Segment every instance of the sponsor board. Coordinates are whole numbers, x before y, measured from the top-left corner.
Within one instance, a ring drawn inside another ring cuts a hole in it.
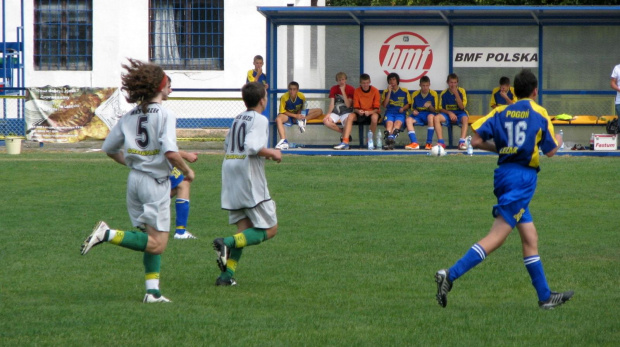
[[[617,134],[594,134],[594,150],[602,151],[615,150],[617,149]]]
[[[389,27],[364,27],[364,72],[371,76],[373,85],[381,90],[387,87],[387,75],[392,72],[398,73],[401,81],[400,85],[410,90],[419,90],[419,79],[426,74],[431,80],[431,89],[444,89],[449,67],[448,61],[444,57],[448,56],[448,27]]]
[[[539,57],[537,47],[454,47],[453,52],[453,67],[513,67],[517,68],[530,67],[538,67]]]

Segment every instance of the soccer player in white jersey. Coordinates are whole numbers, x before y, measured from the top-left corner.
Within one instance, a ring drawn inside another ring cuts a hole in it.
[[[213,242],[213,246],[217,254],[217,262],[221,272],[215,284],[219,286],[229,286],[236,285],[234,275],[244,247],[258,244],[274,237],[277,232],[277,226],[276,205],[270,196],[265,175],[264,165],[265,159],[270,159],[279,163],[281,159],[281,151],[274,149],[268,148],[269,128],[269,120],[260,114],[266,106],[267,100],[265,89],[263,85],[255,81],[242,86],[242,97],[247,109],[235,118],[225,140],[225,146],[226,152],[222,167],[222,186],[221,199],[222,209],[229,210],[229,223],[237,225],[237,233],[233,236],[222,238],[216,238]]]
[[[173,165],[180,170],[188,181],[193,181],[194,173],[179,154],[176,139],[176,116],[161,106],[162,100],[166,97],[169,90],[169,80],[162,68],[157,65],[129,58],[129,65],[122,65],[127,71],[122,77],[122,89],[127,93],[126,100],[139,105],[123,116],[112,129],[103,144],[102,150],[115,161],[131,168],[128,178],[126,195],[127,207],[132,225],[142,231],[125,231],[112,229],[103,221],[99,222],[82,244],[81,254],[85,255],[94,246],[107,242],[144,253],[143,262],[145,267],[146,291],[143,303],[171,302],[162,295],[159,288],[159,277],[161,262],[161,255],[167,247],[170,227],[170,182],[169,177]]]

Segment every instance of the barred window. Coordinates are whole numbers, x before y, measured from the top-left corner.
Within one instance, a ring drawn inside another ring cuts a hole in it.
[[[34,64],[35,70],[79,70],[88,71],[92,70],[92,0],[34,0]]]
[[[150,26],[149,33],[149,57],[151,61],[161,65],[164,69],[181,70],[224,70],[223,60],[224,56],[224,13],[223,0],[150,0],[149,9]]]

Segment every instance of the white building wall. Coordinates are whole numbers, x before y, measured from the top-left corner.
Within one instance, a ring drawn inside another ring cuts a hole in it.
[[[68,85],[78,87],[111,87],[120,85],[121,65],[127,57],[148,60],[148,33],[149,27],[148,8],[149,0],[93,0],[93,71],[34,71],[33,42],[34,0],[24,0],[25,64],[25,87],[38,87],[47,85],[58,86]],[[173,88],[239,88],[243,85],[248,70],[253,68],[252,61],[254,56],[258,54],[265,56],[266,50],[266,19],[257,11],[257,7],[286,6],[291,2],[296,6],[310,6],[310,0],[224,0],[224,71],[205,71],[167,70],[173,81]],[[17,28],[21,23],[20,0],[7,0],[5,4],[6,8],[6,41],[16,41]],[[325,1],[320,0],[318,5],[324,5]]]

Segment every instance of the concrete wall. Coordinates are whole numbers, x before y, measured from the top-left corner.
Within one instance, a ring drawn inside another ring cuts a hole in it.
[[[121,65],[127,56],[148,61],[148,0],[93,0],[93,71],[35,71],[33,60],[33,36],[34,0],[24,0],[25,55],[25,66],[26,86],[40,86],[51,85],[56,86],[69,85],[79,87],[108,87],[120,85]],[[311,0],[224,0],[224,71],[195,71],[173,70],[167,71],[174,80],[174,88],[239,88],[244,84],[247,71],[253,67],[252,60],[256,54],[266,55],[266,20],[257,10],[257,6],[287,6],[290,2],[296,6],[309,6]],[[6,7],[5,24],[7,41],[16,41],[17,27],[21,25],[20,0],[10,0],[5,3]],[[324,1],[319,1],[319,5],[324,5]]]

